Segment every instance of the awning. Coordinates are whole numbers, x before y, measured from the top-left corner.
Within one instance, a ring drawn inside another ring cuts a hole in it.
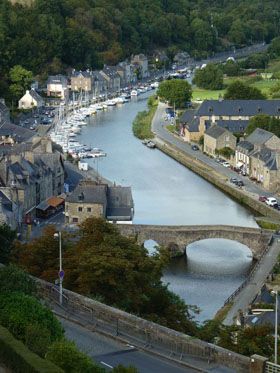
[[[47,202],[49,206],[53,207],[57,207],[64,203],[64,199],[59,197],[52,197],[48,199],[47,198]]]

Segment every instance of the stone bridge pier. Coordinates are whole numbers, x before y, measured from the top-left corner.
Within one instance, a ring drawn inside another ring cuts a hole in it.
[[[124,225],[120,224],[118,227],[120,231],[124,236],[136,238],[138,244],[144,244],[145,241],[151,239],[157,242],[161,246],[168,248],[172,256],[185,255],[185,250],[186,246],[196,241],[205,239],[218,238],[233,240],[245,245],[251,249],[254,259],[258,260],[264,250],[267,246],[272,236],[271,232],[257,228],[248,228],[244,227],[220,225],[190,226],[170,226],[148,225]]]

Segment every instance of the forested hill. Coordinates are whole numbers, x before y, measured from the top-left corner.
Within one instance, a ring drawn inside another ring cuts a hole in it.
[[[64,65],[78,68],[99,67],[104,63],[113,64],[134,53],[143,52],[149,54],[155,49],[166,49],[170,56],[178,49],[188,50],[193,56],[204,56],[213,51],[218,51],[228,48],[232,45],[240,46],[264,40],[268,42],[274,37],[279,35],[280,13],[280,2],[276,0],[32,0],[0,0],[0,72],[5,72],[12,66],[19,64],[36,73],[44,71],[57,72]]]

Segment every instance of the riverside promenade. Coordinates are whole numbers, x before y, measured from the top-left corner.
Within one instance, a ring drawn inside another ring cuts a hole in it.
[[[253,182],[247,177],[240,175],[237,177],[244,182],[245,186],[241,189],[229,182],[230,178],[236,177],[236,172],[217,163],[214,159],[209,157],[202,152],[192,150],[191,144],[183,141],[179,136],[171,134],[166,127],[169,123],[165,119],[165,109],[167,105],[163,103],[159,103],[157,110],[152,121],[152,131],[155,135],[154,141],[159,149],[199,175],[223,191],[242,204],[253,210],[256,214],[268,217],[275,221],[280,222],[280,211],[274,209],[266,205],[258,200],[259,195],[272,196],[272,194]]]

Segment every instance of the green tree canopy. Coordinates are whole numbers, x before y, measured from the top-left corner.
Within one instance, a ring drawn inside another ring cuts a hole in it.
[[[105,370],[101,367],[97,366],[87,355],[82,352],[78,350],[74,342],[63,340],[55,342],[51,345],[46,355],[46,359],[52,362],[56,365],[63,369],[66,373],[105,373]]]
[[[159,87],[157,93],[160,98],[166,100],[172,105],[176,104],[174,105],[177,107],[185,107],[186,103],[190,101],[192,96],[192,90],[190,84],[186,81],[179,79],[171,79],[173,80],[168,80],[161,82]]]
[[[260,128],[268,131],[275,134],[276,136],[280,137],[280,119],[279,119],[275,117],[270,117],[269,115],[261,114],[250,118],[249,123],[246,129],[246,134],[248,135],[252,133],[255,129]]]
[[[21,292],[27,295],[36,295],[37,291],[37,287],[35,281],[25,272],[14,265],[10,265],[5,267],[0,268],[0,293],[11,292]]]
[[[260,99],[264,99],[266,98],[264,94],[257,88],[246,84],[239,80],[237,80],[230,84],[229,84],[224,95],[224,99],[235,100],[240,99],[247,100]]]
[[[25,92],[26,90],[30,88],[31,81],[33,76],[32,72],[27,70],[21,66],[17,65],[10,69],[9,76],[11,83],[10,88],[10,92],[12,99],[18,100]]]
[[[161,282],[163,268],[169,263],[169,252],[161,248],[154,256],[149,256],[147,251],[143,246],[139,246],[135,240],[121,236],[117,228],[102,219],[92,218],[82,223],[79,230],[75,234],[75,240],[68,240],[67,235],[63,233],[63,266],[65,273],[64,284],[66,288],[88,296],[97,298],[108,304],[113,305],[130,312],[141,315],[149,319],[178,330],[187,332],[191,334],[195,334],[195,325],[190,314],[190,308],[177,296],[171,292]],[[53,282],[57,278],[58,244],[53,237],[49,227],[42,237],[29,243],[17,246],[14,255],[14,259],[18,264],[37,276]]]
[[[198,87],[211,90],[215,90],[222,89],[223,87],[223,73],[220,67],[217,65],[210,63],[205,67],[200,69],[196,69],[195,74],[193,81],[193,83],[197,85]]]
[[[10,228],[7,224],[4,224],[0,225],[0,239],[1,243],[0,248],[0,263],[5,264],[7,264],[9,261],[11,250],[13,243],[16,237],[16,232],[10,229]]]

